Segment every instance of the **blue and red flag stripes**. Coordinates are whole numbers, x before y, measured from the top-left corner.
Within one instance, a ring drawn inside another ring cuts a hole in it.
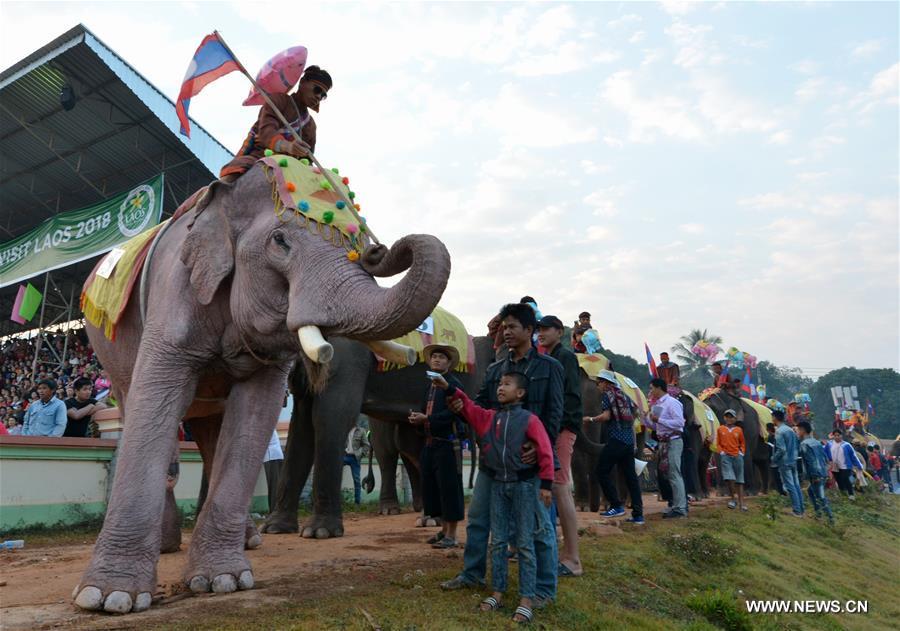
[[[749,367],[746,367],[745,375],[744,375],[741,387],[742,390],[753,398],[753,396],[755,393],[755,388],[752,382],[751,372]]]
[[[181,127],[180,132],[190,138],[190,125],[188,115],[188,110],[191,98],[195,96],[207,85],[213,81],[229,73],[240,69],[240,65],[226,47],[216,32],[206,36],[198,47],[186,72],[176,104],[176,111]]]
[[[651,378],[658,378],[658,373],[654,358],[646,342],[645,343],[645,350],[647,359],[648,367],[650,374]]]

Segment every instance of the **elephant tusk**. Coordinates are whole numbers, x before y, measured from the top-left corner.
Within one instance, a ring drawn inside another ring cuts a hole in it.
[[[315,363],[320,364],[326,364],[330,362],[333,357],[334,351],[333,346],[324,339],[321,332],[317,326],[302,326],[298,331],[298,336],[301,347],[306,355]]]
[[[392,363],[405,366],[411,366],[415,364],[417,360],[417,353],[413,348],[391,341],[374,341],[365,343],[371,350],[379,356]]]

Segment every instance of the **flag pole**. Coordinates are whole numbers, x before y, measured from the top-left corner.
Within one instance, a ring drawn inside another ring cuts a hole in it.
[[[231,55],[239,69],[248,79],[272,110],[281,123],[289,130],[295,141],[303,143],[304,141],[271,99],[265,90],[257,83],[255,79],[246,69],[227,44],[217,29],[214,33],[226,50]],[[339,187],[332,176],[332,172],[324,167],[310,151],[308,155],[313,164],[320,170],[332,188],[336,192],[359,223],[361,228],[376,245],[381,243],[358,213],[353,202]]]

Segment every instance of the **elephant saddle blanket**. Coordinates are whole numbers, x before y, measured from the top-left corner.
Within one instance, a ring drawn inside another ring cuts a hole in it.
[[[459,354],[459,363],[450,369],[463,373],[469,373],[474,371],[475,358],[474,340],[467,332],[461,320],[438,305],[426,320],[415,330],[393,341],[413,348],[417,354],[418,362],[424,362],[424,348],[431,344],[440,344],[455,347]],[[381,372],[404,367],[397,364],[392,363],[376,355],[378,361],[377,370]]]
[[[86,319],[94,326],[103,330],[106,337],[111,340],[115,340],[116,325],[128,304],[134,286],[140,277],[140,273],[153,240],[157,233],[168,222],[164,222],[143,232],[115,248],[97,264],[85,283],[81,296],[80,305]]]

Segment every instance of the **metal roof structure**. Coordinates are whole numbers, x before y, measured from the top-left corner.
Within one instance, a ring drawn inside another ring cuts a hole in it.
[[[0,74],[0,242],[20,236],[56,214],[98,203],[158,174],[165,173],[164,216],[169,216],[190,193],[214,179],[220,167],[231,159],[233,155],[198,124],[192,120],[192,138],[181,136],[173,102],[87,29],[79,24]],[[59,316],[58,303],[80,294],[80,287],[99,256],[51,273],[45,322]],[[22,327],[8,319],[18,286],[0,288],[0,335],[7,335],[36,327],[36,321]],[[64,108],[60,97],[65,85],[74,91],[74,107]],[[45,279],[31,280],[39,289]]]

